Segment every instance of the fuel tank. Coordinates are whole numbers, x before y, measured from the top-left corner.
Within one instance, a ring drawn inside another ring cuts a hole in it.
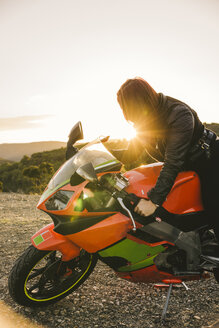
[[[174,184],[171,190],[166,199],[162,205],[168,212],[176,214],[183,214],[201,211],[203,211],[203,207],[201,198],[201,194],[200,181],[198,176],[196,172],[190,171],[183,171],[178,174]],[[147,199],[147,192],[153,187],[154,187],[163,165],[163,163],[154,163],[147,165],[143,165],[135,169],[129,171],[124,174],[129,180],[129,185],[126,189],[127,192],[136,194],[139,197]]]

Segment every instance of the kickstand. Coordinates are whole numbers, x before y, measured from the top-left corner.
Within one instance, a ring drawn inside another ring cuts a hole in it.
[[[171,283],[169,286],[167,294],[166,300],[162,313],[161,317],[161,321],[164,321],[166,319],[166,315],[169,302],[170,296],[171,296],[172,288],[173,284]]]
[[[166,319],[166,315],[168,307],[171,294],[173,286],[176,284],[180,284],[184,286],[186,290],[190,290],[189,289],[185,283],[182,280],[178,279],[165,279],[161,281],[165,284],[167,285],[154,285],[159,288],[166,287],[168,287],[169,286],[167,294],[166,300],[162,313],[161,317],[161,321],[164,321]]]

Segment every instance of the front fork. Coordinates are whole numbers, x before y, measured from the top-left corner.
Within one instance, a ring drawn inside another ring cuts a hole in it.
[[[59,251],[62,253],[62,261],[66,262],[80,255],[80,247],[79,247],[73,243],[67,238],[64,236],[57,233],[53,230],[54,228],[54,224],[52,223],[41,229],[31,237],[31,241],[34,247],[35,247],[40,250]]]

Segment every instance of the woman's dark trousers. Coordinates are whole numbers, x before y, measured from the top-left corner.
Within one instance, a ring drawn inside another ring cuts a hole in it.
[[[209,159],[205,152],[201,157],[197,159],[195,163],[192,164],[192,169],[198,173],[200,179],[203,205],[208,217],[208,221],[211,225],[214,230],[218,240],[219,240],[219,138],[211,145],[210,150],[210,157]]]

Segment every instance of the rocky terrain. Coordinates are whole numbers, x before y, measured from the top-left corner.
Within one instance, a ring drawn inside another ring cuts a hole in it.
[[[54,327],[77,328],[120,328],[125,327],[142,328],[169,327],[180,328],[185,327],[192,328],[196,327],[201,328],[207,327],[219,319],[219,286],[212,276],[204,281],[188,282],[189,291],[182,288],[174,289],[169,305],[166,322],[161,324],[160,317],[165,302],[167,290],[158,290],[152,285],[130,283],[118,278],[111,269],[99,261],[94,271],[86,282],[76,291],[54,305],[35,309],[26,308],[15,304],[8,294],[7,280],[9,272],[15,260],[30,243],[30,237],[41,227],[51,222],[50,218],[44,213],[35,208],[40,196],[8,193],[0,193],[0,229],[1,233],[0,242],[1,263],[0,288],[2,304],[6,305],[15,312],[20,313],[23,317],[28,318],[34,323],[50,328]],[[18,320],[13,327],[22,327]]]

